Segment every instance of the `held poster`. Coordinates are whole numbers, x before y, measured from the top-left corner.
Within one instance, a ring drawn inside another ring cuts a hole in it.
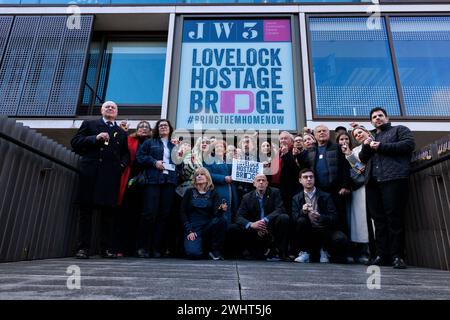
[[[233,181],[236,181],[252,183],[255,176],[260,173],[263,173],[263,164],[259,162],[254,161],[242,160],[233,159],[232,166],[232,177]]]
[[[266,19],[250,20],[184,20],[177,113],[177,128],[192,129],[196,128],[209,129],[271,129],[296,130],[295,102],[292,59],[291,25],[289,19]]]

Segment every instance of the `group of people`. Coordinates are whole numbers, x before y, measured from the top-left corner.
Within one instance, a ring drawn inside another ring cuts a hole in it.
[[[415,145],[411,131],[405,126],[391,126],[386,110],[378,107],[371,110],[370,120],[376,130],[371,131],[355,123],[351,123],[352,131],[342,127],[335,128],[336,141],[331,140],[330,131],[324,124],[295,135],[283,130],[276,140],[264,140],[256,135],[244,135],[235,146],[215,137],[200,136],[191,147],[190,141],[181,141],[174,137],[172,124],[166,119],[158,120],[153,129],[147,121],[139,122],[135,132],[129,135],[127,125],[117,124],[118,107],[113,101],[107,101],[101,107],[102,119],[84,121],[72,141],[73,150],[81,155],[79,200],[80,208],[78,258],[88,258],[91,245],[92,214],[96,209],[100,214],[102,255],[107,258],[129,255],[158,258],[170,253],[196,259],[207,257],[214,260],[229,258],[262,259],[273,261],[362,263],[406,268],[404,253],[403,215],[408,193],[409,164]],[[255,161],[263,163],[263,171],[254,176],[253,184],[232,179],[232,159]]]

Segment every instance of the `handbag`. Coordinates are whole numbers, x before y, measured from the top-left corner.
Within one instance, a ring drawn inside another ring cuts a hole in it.
[[[129,180],[128,185],[129,188],[138,186],[142,186],[146,184],[147,184],[147,179],[145,173],[146,172],[140,172],[139,174]]]
[[[354,168],[352,168],[350,174],[350,176],[352,180],[352,190],[356,190],[363,186],[365,183],[365,176],[363,172],[359,171]]]

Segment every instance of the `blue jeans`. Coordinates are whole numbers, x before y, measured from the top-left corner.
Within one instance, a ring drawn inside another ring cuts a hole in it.
[[[224,245],[225,234],[226,232],[227,224],[226,220],[222,217],[216,217],[208,222],[200,222],[198,223],[192,222],[193,230],[197,234],[197,238],[194,240],[187,240],[187,234],[185,234],[184,242],[185,252],[188,258],[195,259],[200,258],[203,254],[203,247],[209,247],[211,251],[221,251]]]

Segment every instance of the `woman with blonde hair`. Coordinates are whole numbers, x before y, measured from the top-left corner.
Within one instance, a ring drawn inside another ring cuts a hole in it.
[[[211,176],[206,168],[201,167],[195,170],[192,180],[192,188],[188,189],[184,194],[180,210],[181,219],[184,227],[185,236],[184,241],[184,245],[186,256],[191,259],[198,259],[203,256],[204,248],[208,248],[208,257],[214,260],[223,260],[221,252],[224,245],[225,236],[227,225],[224,215],[228,208],[226,203],[222,203],[218,194],[214,189],[214,185]]]
[[[361,263],[367,263],[369,259],[368,260],[367,244],[369,243],[371,251],[373,251],[373,230],[371,220],[367,213],[366,202],[366,192],[364,182],[365,165],[360,161],[359,156],[363,143],[367,139],[373,139],[372,135],[365,127],[353,124],[353,129],[351,133],[353,138],[360,144],[352,149],[350,143],[342,143],[341,148],[347,160],[351,166],[352,194],[349,225],[350,231],[350,239],[360,247],[359,252],[359,257],[357,257],[357,261]]]

